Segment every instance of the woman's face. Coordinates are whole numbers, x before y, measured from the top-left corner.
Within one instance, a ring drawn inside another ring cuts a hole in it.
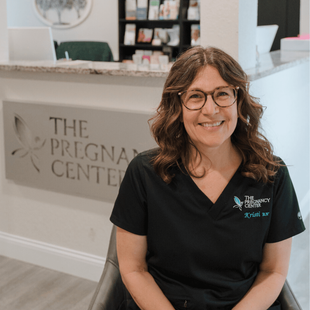
[[[210,95],[207,96],[207,101],[201,110],[188,110],[183,104],[183,120],[186,131],[194,144],[200,151],[218,148],[218,150],[224,151],[226,148],[231,146],[231,137],[236,127],[238,118],[237,105],[237,100],[231,107],[222,108],[216,105]],[[196,90],[200,90],[205,92],[209,92],[220,86],[232,86],[223,80],[216,68],[208,65],[199,71],[193,82],[187,91]]]

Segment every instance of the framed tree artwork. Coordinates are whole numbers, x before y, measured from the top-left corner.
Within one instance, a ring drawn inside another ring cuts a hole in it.
[[[33,0],[34,9],[37,16],[43,23],[53,28],[62,29],[70,28],[75,26],[83,22],[88,16],[91,10],[92,4],[92,0]]]

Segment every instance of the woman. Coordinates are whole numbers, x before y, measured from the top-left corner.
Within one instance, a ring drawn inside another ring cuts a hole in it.
[[[117,227],[117,249],[122,279],[133,299],[127,309],[141,309],[145,310],[202,309],[266,310],[274,303],[283,286],[288,270],[292,236],[304,230],[295,193],[287,169],[282,161],[273,155],[271,146],[267,139],[259,133],[259,122],[263,111],[261,105],[249,95],[247,77],[237,62],[221,50],[213,48],[194,47],[183,54],[173,65],[165,84],[161,102],[153,119],[151,129],[159,148],[139,154],[129,165],[110,219]]]

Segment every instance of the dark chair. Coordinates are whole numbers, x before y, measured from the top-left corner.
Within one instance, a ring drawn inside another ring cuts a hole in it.
[[[106,261],[103,272],[96,289],[90,304],[88,310],[122,310],[126,309],[126,303],[131,297],[123,283],[120,275],[117,256],[116,249],[116,226],[113,226],[111,234],[109,246]]]
[[[57,50],[58,46],[58,42],[54,40],[53,42],[54,44],[55,52]]]
[[[61,42],[56,50],[56,55],[58,59],[66,58],[65,53],[67,51],[70,59],[75,60],[103,61],[109,62],[113,60],[113,55],[109,46],[107,42],[85,41],[69,41],[67,42]]]
[[[119,271],[116,249],[116,228],[114,225],[111,233],[110,242],[105,265],[102,275],[90,304],[88,310],[122,310],[126,309],[127,300],[131,298],[121,279]],[[281,304],[283,310],[302,310],[302,309],[295,297],[287,281],[286,281],[282,290],[278,298]]]

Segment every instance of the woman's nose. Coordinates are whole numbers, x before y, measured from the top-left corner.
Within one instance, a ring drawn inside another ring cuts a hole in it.
[[[206,99],[206,100],[205,104],[201,110],[202,113],[208,115],[212,115],[218,113],[219,109],[219,108],[214,101],[211,95],[208,95]]]

